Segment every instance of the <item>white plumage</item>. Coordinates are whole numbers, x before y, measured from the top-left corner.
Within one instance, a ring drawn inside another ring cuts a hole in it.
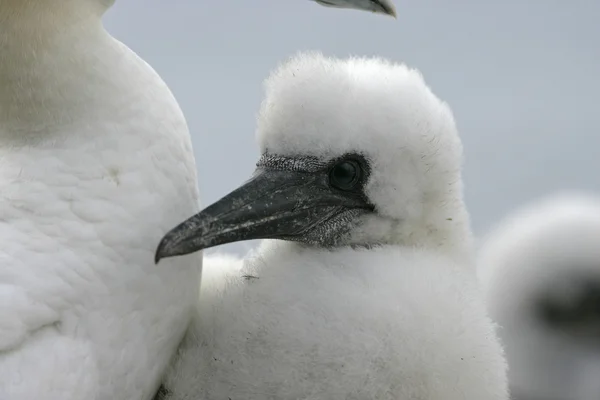
[[[600,396],[598,377],[600,370],[600,273],[600,201],[597,197],[579,193],[561,193],[529,204],[511,214],[488,235],[480,251],[479,272],[485,291],[489,312],[499,325],[498,331],[505,345],[509,364],[509,379],[515,400],[593,400]]]
[[[0,236],[3,240],[0,255],[0,398],[12,400],[53,399],[150,399],[190,320],[192,307],[196,303],[201,260],[197,256],[169,261],[169,268],[158,268],[152,263],[155,244],[170,226],[198,209],[196,169],[186,122],[171,92],[151,67],[102,29],[101,17],[112,2],[101,0],[0,0],[0,81]]]
[[[242,261],[231,256],[207,256],[197,316],[166,379],[167,399],[332,399],[507,400],[507,387],[504,357],[480,296],[472,255],[469,221],[463,202],[461,173],[462,149],[450,109],[432,94],[417,71],[379,59],[331,59],[316,53],[300,54],[277,69],[266,82],[266,98],[259,114],[257,137],[263,156],[253,180],[168,233],[157,250],[157,259],[237,240],[262,237],[283,238],[290,241],[268,240]]]

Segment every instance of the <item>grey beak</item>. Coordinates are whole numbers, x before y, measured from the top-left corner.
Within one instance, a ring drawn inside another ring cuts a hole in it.
[[[387,15],[394,17],[392,18],[397,18],[397,15],[395,7],[392,1],[393,0],[378,0],[380,1],[375,1],[375,7],[379,9],[376,12]]]
[[[373,209],[365,202],[364,197],[332,190],[327,181],[327,174],[265,169],[259,168],[251,180],[199,213],[180,224],[165,235],[158,246],[155,256],[156,263],[163,258],[188,254],[218,245],[247,240],[273,238],[287,240],[298,240],[314,227],[348,209]]]
[[[367,11],[388,15],[397,18],[396,10],[392,0],[314,0],[319,4],[323,6],[330,7],[352,9]]]

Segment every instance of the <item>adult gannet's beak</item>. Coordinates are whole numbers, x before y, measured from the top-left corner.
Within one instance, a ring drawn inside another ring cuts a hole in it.
[[[388,15],[397,18],[396,10],[392,0],[313,0],[322,6],[331,7],[353,9],[373,12]]]

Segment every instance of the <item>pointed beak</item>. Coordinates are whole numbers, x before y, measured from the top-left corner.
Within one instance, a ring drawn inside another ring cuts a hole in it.
[[[397,19],[396,9],[392,1],[393,0],[380,0],[373,2],[375,3],[375,7],[379,9],[376,12],[387,15],[391,16],[396,19]]]
[[[372,206],[361,197],[332,190],[328,183],[327,174],[263,169],[258,169],[251,180],[194,216],[185,221],[166,234],[161,241],[156,251],[155,258],[156,263],[163,258],[191,253],[223,244],[247,240],[262,239],[303,240],[312,229],[348,210],[372,210]]]
[[[392,16],[393,18],[397,18],[396,10],[392,0],[314,0],[319,4],[326,7],[342,8],[366,11]]]

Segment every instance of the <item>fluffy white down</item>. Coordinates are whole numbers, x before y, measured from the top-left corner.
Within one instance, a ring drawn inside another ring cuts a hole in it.
[[[365,193],[378,208],[378,213],[362,223],[364,228],[354,232],[357,243],[366,238],[386,243],[435,247],[442,247],[444,251],[471,253],[472,240],[469,224],[469,218],[463,203],[462,162],[462,146],[450,108],[432,93],[417,70],[379,58],[352,58],[345,60],[324,57],[318,52],[299,54],[277,68],[265,82],[266,96],[258,116],[257,139],[261,151],[284,156],[311,155],[326,159],[339,156],[351,151],[359,151],[370,159],[372,169]]]
[[[11,400],[150,399],[188,324],[198,293],[200,258],[195,256],[171,260],[159,269],[153,263],[154,248],[167,229],[199,209],[195,165],[185,118],[168,88],[152,68],[102,28],[101,17],[112,1],[96,0],[0,0],[0,158],[0,337],[0,398]]]
[[[197,319],[179,351],[179,357],[165,383],[172,392],[172,399],[243,399],[252,400],[275,399],[368,399],[389,400],[420,399],[427,400],[506,399],[505,364],[490,321],[485,316],[475,277],[461,265],[422,251],[392,246],[371,250],[316,251],[285,242],[264,242],[257,252],[244,261],[205,258],[204,271],[209,279],[203,280]],[[220,276],[214,280],[215,269]]]
[[[463,201],[460,172],[462,149],[449,108],[432,94],[416,71],[378,59],[333,60],[316,53],[303,53],[284,64],[267,80],[267,96],[259,115],[258,138],[262,151],[285,156],[311,155],[325,159],[358,150],[368,158],[372,169],[365,191],[378,211],[362,221],[363,225],[354,232],[355,238],[387,244],[369,249],[348,247],[326,250],[288,242],[266,241],[245,259],[206,257],[197,316],[164,383],[171,392],[170,400],[214,399],[249,400],[335,399],[507,400],[506,367],[502,351],[484,307],[471,257],[471,237]]]
[[[600,348],[592,346],[558,330],[554,331],[542,323],[535,312],[537,303],[545,298],[554,297],[567,303],[578,291],[569,277],[585,277],[600,282],[600,198],[580,193],[561,193],[529,204],[511,214],[488,235],[479,252],[479,274],[485,290],[487,306],[492,317],[500,326],[498,330],[506,349],[509,366],[509,379],[512,389],[523,398],[542,399],[588,400],[598,398],[600,387],[597,377],[600,370]]]

